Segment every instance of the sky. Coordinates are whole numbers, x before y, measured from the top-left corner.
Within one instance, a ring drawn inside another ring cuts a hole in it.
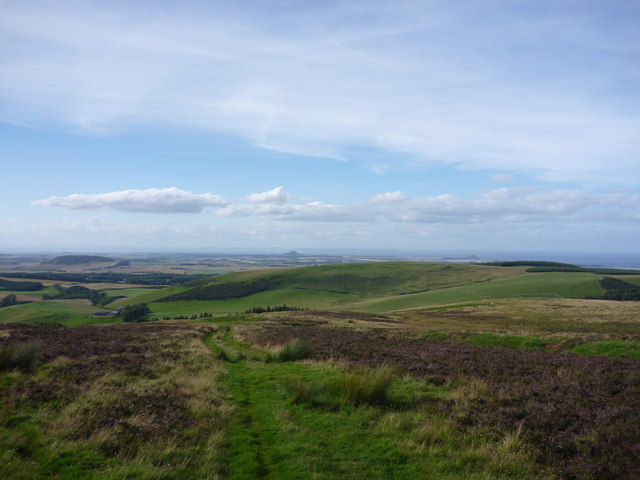
[[[636,0],[541,0],[379,1],[337,0],[135,1],[0,0],[0,254],[15,251],[175,251],[349,249],[436,252],[518,251],[640,253],[640,3]]]

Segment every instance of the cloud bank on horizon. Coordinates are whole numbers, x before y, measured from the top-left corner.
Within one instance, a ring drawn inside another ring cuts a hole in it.
[[[616,223],[640,220],[640,192],[617,192],[595,195],[579,190],[552,190],[527,187],[492,189],[468,199],[449,194],[419,198],[410,198],[400,191],[379,193],[366,201],[351,204],[333,205],[311,200],[295,200],[295,196],[283,192],[283,187],[279,186],[269,191],[249,194],[236,204],[225,200],[219,195],[210,193],[196,194],[173,187],[160,189],[132,190],[95,194],[74,194],[34,201],[32,205],[83,210],[112,210],[133,213],[202,213],[207,209],[214,215],[222,217],[244,217],[255,216],[281,220],[333,222],[376,222],[381,220],[412,223],[457,223],[486,221],[512,223],[560,220],[573,221],[587,220],[608,223]]]
[[[639,51],[637,27],[640,11],[638,2],[476,1],[451,2],[410,0],[398,2],[206,2],[150,3],[75,2],[4,2],[0,24],[2,121],[39,127],[48,126],[111,135],[145,126],[195,128],[236,135],[266,149],[347,160],[354,145],[371,147],[398,154],[396,162],[453,164],[462,169],[493,169],[524,172],[548,181],[633,182],[640,146],[640,91],[637,87]]]

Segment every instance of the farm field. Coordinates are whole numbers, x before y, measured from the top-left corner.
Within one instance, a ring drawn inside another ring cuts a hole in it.
[[[7,307],[0,309],[0,322],[39,323],[48,323],[59,324],[67,326],[74,326],[92,323],[113,323],[114,319],[92,317],[92,314],[101,310],[100,308],[92,307],[88,301],[79,299],[77,300],[48,300]]]
[[[249,271],[168,288],[110,288],[103,291],[110,296],[125,296],[102,307],[93,307],[87,299],[39,301],[0,309],[0,389],[6,401],[0,408],[0,477],[9,479],[82,478],[341,479],[487,479],[632,480],[640,474],[640,315],[640,302],[578,298],[601,294],[598,274],[583,272],[526,273],[522,268],[421,264],[391,264],[336,265],[279,271]],[[124,324],[121,317],[94,317],[93,313],[146,302],[153,318],[183,319]],[[246,293],[255,285],[267,289],[235,298],[162,301],[169,296],[187,294],[213,284],[208,294]],[[244,314],[245,309],[285,305],[303,310]]]

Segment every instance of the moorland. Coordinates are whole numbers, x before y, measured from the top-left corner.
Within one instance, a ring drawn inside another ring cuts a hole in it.
[[[505,262],[489,265],[385,261],[296,266],[286,263],[299,258],[291,252],[276,269],[226,265],[182,265],[102,257],[63,260],[31,259],[30,264],[0,265],[0,296],[14,302],[0,308],[0,423],[0,477],[11,479],[176,479],[183,478],[256,479],[388,478],[417,479],[634,479],[640,474],[640,271],[593,269],[543,262]],[[145,315],[127,323],[122,313],[143,304]]]

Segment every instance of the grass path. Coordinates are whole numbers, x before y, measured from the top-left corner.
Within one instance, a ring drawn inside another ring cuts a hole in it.
[[[438,478],[444,480],[479,479],[523,479],[542,478],[526,457],[508,452],[495,453],[497,446],[476,437],[463,434],[453,434],[449,423],[433,410],[433,402],[423,400],[449,394],[444,387],[436,387],[400,376],[394,381],[393,394],[403,406],[347,405],[340,408],[326,408],[293,402],[290,385],[299,382],[320,384],[344,374],[346,367],[312,362],[265,362],[265,352],[253,349],[235,340],[231,328],[223,326],[216,333],[205,338],[205,343],[215,355],[223,359],[227,373],[220,378],[233,398],[235,413],[229,432],[227,471],[230,480],[267,479],[290,480],[333,479],[365,479],[369,480]],[[425,448],[424,432],[425,424],[429,427],[430,444]]]

